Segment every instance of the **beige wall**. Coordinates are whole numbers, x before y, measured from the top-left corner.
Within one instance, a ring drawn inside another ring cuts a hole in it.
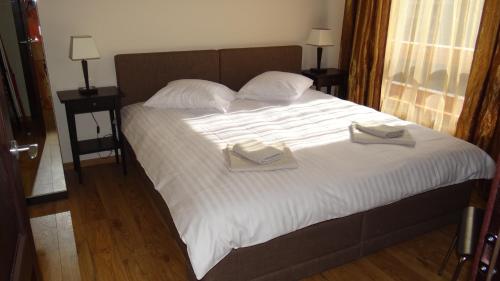
[[[330,17],[338,17],[337,12],[331,14],[325,9],[338,1],[343,6],[344,0],[148,0],[141,1],[133,0],[113,1],[109,0],[38,0],[42,34],[44,39],[47,62],[61,142],[63,162],[71,162],[71,155],[64,108],[56,98],[56,91],[75,88],[83,85],[83,77],[80,64],[68,59],[70,35],[87,34],[93,36],[101,55],[101,60],[89,61],[90,83],[97,86],[116,85],[113,56],[120,53],[220,48],[292,44],[300,44],[304,42],[310,28],[329,24],[336,25],[336,20],[331,22]],[[82,115],[77,118],[77,126],[80,140],[95,137],[95,126],[89,115]],[[315,56],[314,48],[308,46],[304,48],[304,67],[310,67],[314,64]],[[104,135],[109,132],[109,122],[105,113],[97,114]],[[338,53],[338,47],[333,47],[328,53],[324,64],[335,64]],[[340,35],[340,29],[335,27],[336,32]]]
[[[326,24],[328,28],[332,29],[336,37],[336,42],[335,46],[329,48],[327,52],[327,62],[329,67],[338,67],[341,34],[342,30],[343,17],[344,11],[345,0],[326,0],[326,9],[327,13],[326,18]]]

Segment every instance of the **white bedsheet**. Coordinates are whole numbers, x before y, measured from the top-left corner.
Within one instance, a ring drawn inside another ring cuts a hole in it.
[[[322,221],[345,216],[386,204],[420,193],[440,187],[479,178],[492,178],[494,171],[494,162],[486,153],[469,143],[358,105],[309,90],[299,101],[289,105],[266,104],[256,101],[236,100],[226,114],[181,110],[147,108],[138,103],[122,109],[123,131],[135,152],[138,160],[168,206],[180,236],[187,245],[188,254],[196,276],[199,280],[234,248],[252,246]],[[226,167],[222,152],[227,144],[255,138],[265,143],[285,142],[292,150],[299,165],[299,169],[268,172],[231,173]],[[363,145],[350,142],[348,128],[352,121],[381,121],[390,125],[405,125],[417,142],[415,148],[390,145]]]

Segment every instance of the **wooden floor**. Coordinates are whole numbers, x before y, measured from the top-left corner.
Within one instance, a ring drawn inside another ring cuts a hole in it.
[[[74,234],[81,280],[170,280],[181,281],[186,280],[185,266],[186,262],[174,240],[144,191],[137,171],[131,166],[127,176],[122,175],[120,167],[114,163],[83,168],[84,185],[78,184],[75,175],[72,171],[66,172],[69,196],[66,200],[30,207],[30,216],[35,217],[69,211]],[[332,269],[303,280],[304,281],[385,280],[390,281],[423,280],[449,280],[457,258],[453,255],[443,277],[437,275],[437,270],[450,242],[454,230],[454,226],[448,226],[408,242],[402,243],[349,264]],[[45,264],[41,264],[41,269],[45,276],[52,270],[52,265],[63,269],[66,265]],[[466,280],[471,266],[467,264],[462,273],[460,280]],[[69,259],[59,259],[61,263],[66,263]],[[79,273],[75,269],[74,276]]]
[[[36,143],[39,145],[37,158],[30,160],[27,153],[21,153],[19,159],[20,170],[25,194],[26,197],[33,197],[66,191],[66,185],[64,176],[62,158],[60,152],[60,148],[57,130],[52,110],[43,110],[45,126],[45,134],[36,129],[32,128],[34,123],[27,125],[25,129],[17,128],[14,133],[19,145],[23,145]]]
[[[38,196],[58,192],[66,191],[66,185],[64,176],[62,158],[60,152],[60,148],[58,138],[57,131],[47,131],[43,149],[40,155],[40,161],[32,187],[31,193],[28,195],[25,190],[26,196]]]
[[[55,214],[31,218],[30,222],[32,227],[39,265],[43,269],[42,274],[43,280],[60,281],[81,281],[80,277],[78,260],[72,224],[71,213],[69,211]]]

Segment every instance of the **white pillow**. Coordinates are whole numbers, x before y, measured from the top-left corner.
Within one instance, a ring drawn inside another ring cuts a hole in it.
[[[268,101],[292,101],[298,99],[306,90],[312,86],[313,82],[314,81],[302,75],[293,73],[274,71],[270,71],[261,74],[255,77],[245,84],[240,90],[237,95],[238,98]]]
[[[144,106],[159,108],[170,108],[193,109],[197,108],[214,109],[220,112],[226,112],[231,103],[235,98],[235,92],[222,84],[205,80],[191,79],[183,79],[172,81],[160,90],[144,103]]]

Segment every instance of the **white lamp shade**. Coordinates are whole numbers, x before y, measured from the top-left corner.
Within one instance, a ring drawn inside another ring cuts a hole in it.
[[[70,47],[70,60],[78,60],[99,59],[100,56],[94,41],[91,36],[83,35],[85,36],[71,36]]]
[[[329,29],[312,29],[309,34],[309,36],[307,40],[307,44],[309,45],[318,46],[333,46],[334,44],[334,37],[333,32]]]

